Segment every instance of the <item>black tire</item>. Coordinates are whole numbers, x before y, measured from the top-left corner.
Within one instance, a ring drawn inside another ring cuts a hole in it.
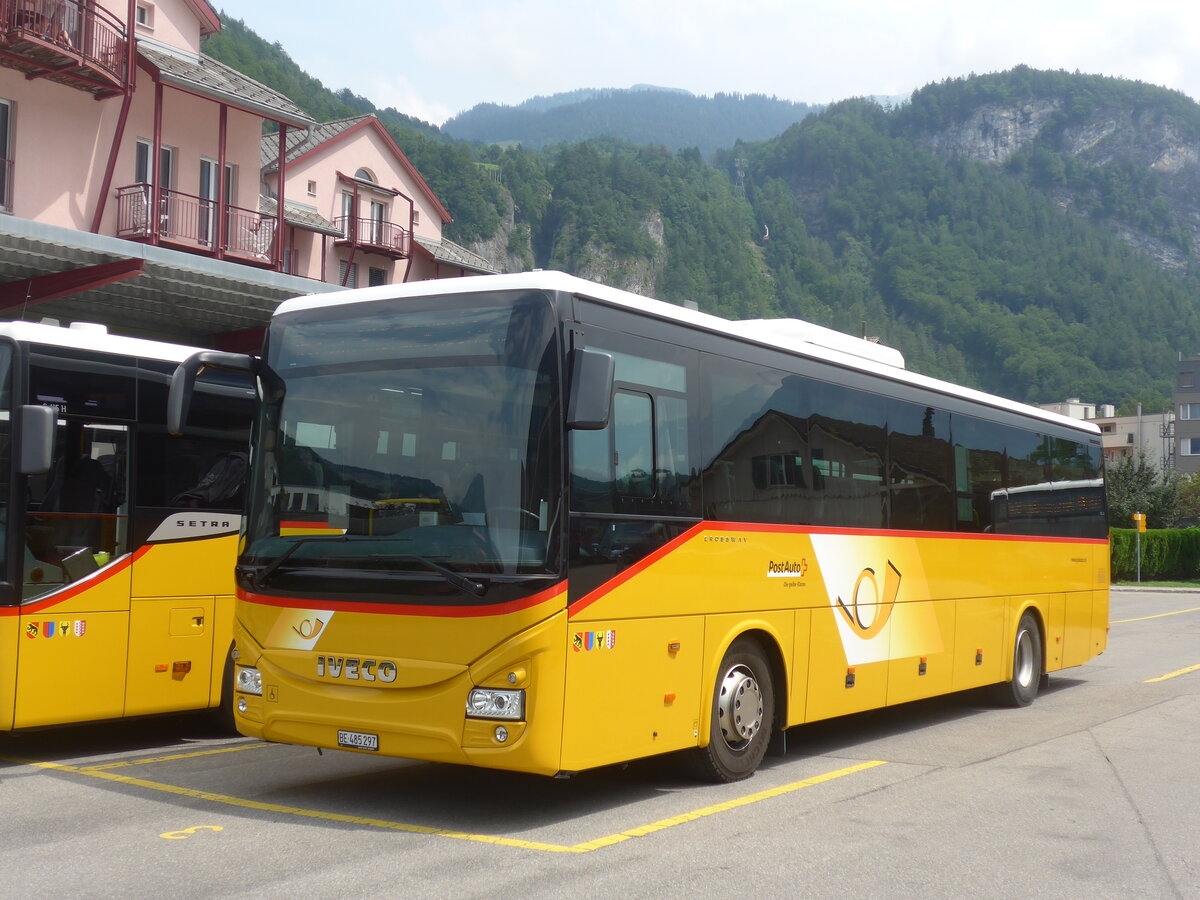
[[[1036,697],[1043,680],[1043,645],[1041,633],[1035,615],[1027,611],[1020,619],[1014,641],[1013,656],[1013,680],[992,686],[993,698],[999,705],[1011,707],[1024,707],[1030,705]]]
[[[694,774],[706,780],[731,783],[753,775],[765,755],[775,723],[774,694],[770,668],[757,642],[740,637],[728,650],[718,671],[711,702],[709,745],[691,751],[690,761]]]
[[[214,727],[223,733],[237,734],[234,711],[234,670],[233,647],[231,646],[225,660],[221,682],[221,691],[220,704],[210,712],[210,718]]]

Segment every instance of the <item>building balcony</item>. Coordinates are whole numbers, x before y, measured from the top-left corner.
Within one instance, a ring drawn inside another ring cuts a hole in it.
[[[275,267],[279,259],[275,238],[277,221],[274,216],[173,190],[161,190],[158,202],[158,216],[152,216],[154,188],[147,184],[135,184],[118,189],[117,236],[130,240],[147,242],[195,253],[236,260],[259,266]]]
[[[130,82],[127,67],[128,33],[126,25],[110,12],[85,0],[0,0],[0,65],[20,70],[30,79],[43,78],[103,97],[121,94]]]
[[[343,217],[334,218],[334,225],[340,230],[343,237],[335,240],[335,246],[352,247],[396,259],[408,258],[411,254],[411,231],[389,221],[360,217]]]

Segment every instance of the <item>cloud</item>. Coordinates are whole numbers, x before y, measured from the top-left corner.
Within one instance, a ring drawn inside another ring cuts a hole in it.
[[[353,0],[340,0],[338,16],[330,17],[326,0],[227,0],[227,13],[242,17],[267,41],[279,41],[301,67],[335,89],[345,86],[376,103],[435,123],[484,101],[514,105],[531,97],[590,87],[622,87],[646,82],[710,95],[719,92],[761,93],[798,101],[825,102],[869,94],[904,95],[930,82],[1006,69],[1018,64],[1139,79],[1200,96],[1200,6],[1169,0],[1054,0],[1005,0],[994,5],[945,0],[610,0],[605,4],[576,4],[553,0],[443,0],[424,7]]]

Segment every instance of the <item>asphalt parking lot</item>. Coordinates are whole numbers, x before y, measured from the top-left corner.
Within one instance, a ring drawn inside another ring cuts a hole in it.
[[[972,692],[792,729],[786,754],[770,758],[750,781],[718,786],[690,782],[667,757],[582,774],[566,781],[268,744],[213,733],[201,718],[182,716],[0,736],[0,864],[6,896],[333,897],[384,894],[427,897],[691,896],[749,892],[761,896],[1200,897],[1200,593],[1117,589],[1113,595],[1109,651],[1086,665],[1052,676],[1049,687],[1029,709],[996,709]]]

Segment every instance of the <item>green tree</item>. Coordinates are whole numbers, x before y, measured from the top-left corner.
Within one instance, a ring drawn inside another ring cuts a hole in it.
[[[1109,466],[1106,472],[1106,491],[1110,526],[1120,528],[1132,528],[1132,515],[1139,512],[1147,514],[1147,528],[1171,528],[1178,524],[1182,514],[1183,480],[1179,474],[1172,471],[1163,471],[1149,461],[1143,450],[1134,457],[1125,457],[1115,467]]]

